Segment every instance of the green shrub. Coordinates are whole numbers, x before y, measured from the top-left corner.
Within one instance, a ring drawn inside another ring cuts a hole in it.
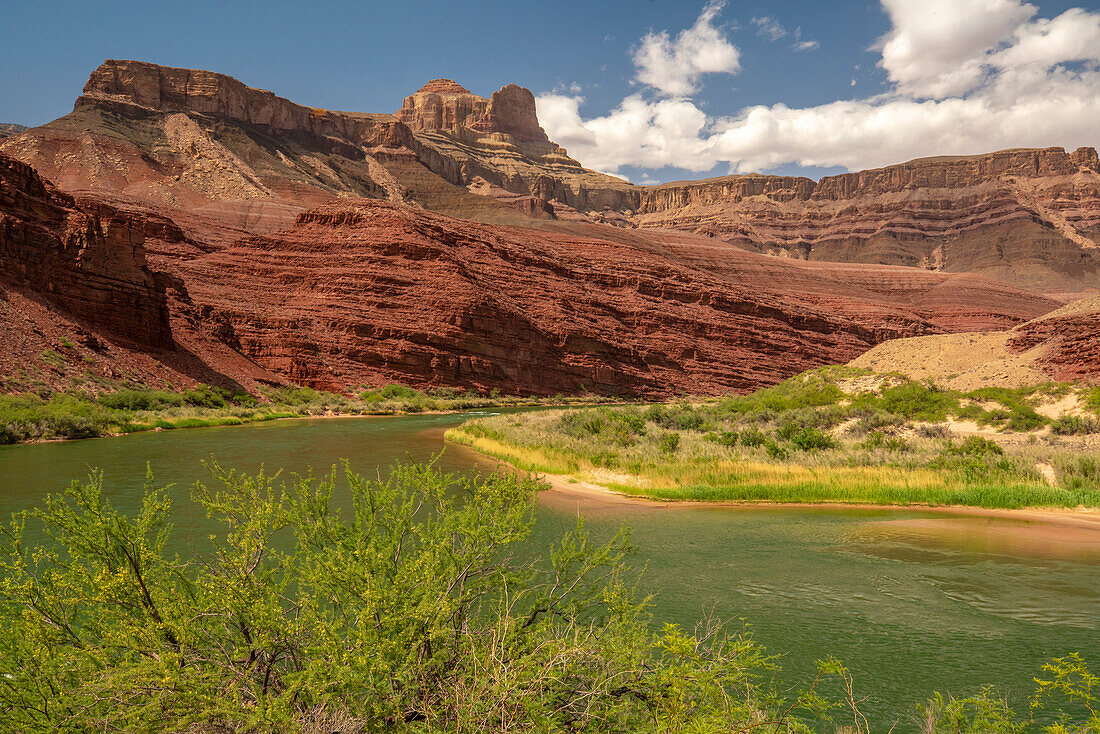
[[[764,445],[768,440],[768,435],[757,429],[746,429],[741,431],[738,438],[741,444],[747,447],[756,448]]]
[[[787,423],[779,428],[775,434],[778,439],[788,441],[803,451],[813,451],[838,447],[837,441],[829,434],[813,427],[791,423]]]
[[[1090,410],[1095,414],[1100,416],[1100,387],[1094,387],[1085,391],[1082,396],[1082,402],[1085,408]]]
[[[704,425],[704,420],[701,414],[689,409],[679,412],[676,416],[676,428],[687,431],[698,431],[702,429]]]
[[[212,408],[225,408],[231,393],[223,388],[202,384],[186,391],[182,394],[182,399],[185,404],[197,407]]]
[[[736,431],[727,431],[717,432],[713,431],[706,434],[705,439],[712,442],[728,447],[736,446],[739,441],[739,433]]]
[[[681,438],[679,433],[672,432],[665,435],[660,439],[659,447],[662,452],[669,454],[675,453],[679,446]]]
[[[786,448],[777,443],[774,439],[768,438],[763,445],[765,451],[768,457],[777,460],[784,460],[788,458],[789,454]]]
[[[47,349],[40,354],[40,360],[54,367],[62,367],[65,363],[65,358],[57,352],[51,349]]]
[[[923,424],[917,426],[915,430],[918,436],[925,438],[938,439],[948,438],[950,435],[950,431],[946,426],[935,424]]]
[[[1075,491],[1085,490],[1100,491],[1100,460],[1089,456],[1078,456],[1064,464],[1061,468],[1061,483],[1067,489]]]
[[[1004,454],[1003,448],[993,440],[980,436],[969,436],[959,443],[950,443],[944,450],[944,454],[958,456],[1000,456]]]
[[[303,406],[315,401],[318,397],[318,392],[308,387],[290,386],[280,386],[273,388],[269,388],[262,391],[265,396],[273,403],[281,405],[298,406]]]
[[[890,436],[881,431],[874,431],[862,442],[861,447],[868,450],[883,449],[889,451],[901,453],[908,450],[909,446],[907,442],[900,437],[894,436]]]
[[[1070,435],[1091,434],[1100,432],[1100,421],[1089,416],[1080,416],[1066,415],[1058,418],[1051,422],[1051,432],[1056,435]]]
[[[911,382],[883,389],[878,397],[866,397],[861,400],[892,414],[911,420],[918,420],[930,422],[940,422],[946,419],[948,413],[958,409],[959,404],[956,395],[933,386],[915,382]]]
[[[1004,697],[995,693],[990,687],[975,695],[961,698],[945,697],[938,692],[926,705],[918,707],[922,718],[921,734],[1022,734],[1025,728],[1022,723],[1017,721],[1015,713]]]
[[[738,414],[743,415],[756,411],[766,410],[776,412],[781,412],[792,409],[831,405],[845,398],[844,393],[830,381],[827,375],[819,371],[815,371],[796,376],[774,386],[758,390],[748,395],[731,397],[724,400],[718,405],[718,413],[723,414]]]
[[[395,399],[412,400],[423,396],[423,393],[409,386],[397,383],[392,383],[384,386],[380,389],[380,393],[383,399]]]
[[[150,411],[179,406],[183,404],[185,397],[181,394],[163,391],[132,389],[124,389],[98,396],[97,402],[104,407],[121,410],[135,410]]]

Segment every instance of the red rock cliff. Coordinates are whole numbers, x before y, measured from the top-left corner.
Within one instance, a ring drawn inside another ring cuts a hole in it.
[[[114,335],[151,348],[168,347],[172,342],[164,293],[146,264],[143,233],[130,227],[125,217],[104,207],[97,216],[79,209],[73,200],[40,178],[32,168],[0,153],[0,275],[42,297],[81,320]]]

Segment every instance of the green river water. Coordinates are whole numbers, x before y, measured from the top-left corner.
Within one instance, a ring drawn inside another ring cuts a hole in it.
[[[648,563],[643,589],[656,595],[655,619],[691,626],[706,612],[748,622],[757,640],[782,657],[783,680],[793,685],[812,678],[815,660],[831,654],[850,666],[874,730],[915,731],[915,706],[935,690],[965,695],[985,683],[1023,699],[1043,661],[1076,650],[1100,669],[1100,553],[1095,545],[1027,540],[1028,522],[905,511],[795,508],[671,508],[620,505],[550,494],[541,499],[535,544],[557,537],[582,512],[595,532],[609,534],[623,524],[633,527],[640,560]],[[404,417],[291,420],[234,427],[194,429],[79,441],[0,447],[0,517],[38,505],[43,496],[101,467],[111,499],[121,508],[135,508],[148,462],[159,483],[176,483],[174,522],[181,549],[189,537],[204,538],[212,524],[189,499],[188,485],[207,476],[200,462],[213,456],[224,466],[250,471],[260,468],[324,472],[339,459],[348,457],[354,469],[368,474],[402,459],[425,460],[444,450],[443,431],[469,415],[429,415]],[[450,471],[491,470],[492,464],[460,447],[447,445],[439,464]]]

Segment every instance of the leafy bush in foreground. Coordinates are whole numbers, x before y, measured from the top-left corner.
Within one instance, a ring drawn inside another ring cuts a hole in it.
[[[335,476],[277,487],[268,476],[245,476],[213,467],[215,487],[196,485],[195,496],[225,528],[211,556],[184,562],[166,553],[170,504],[165,491],[148,488],[140,514],[128,519],[110,508],[98,477],[48,499],[44,509],[17,517],[6,529],[0,576],[0,730],[21,732],[182,731],[193,725],[239,731],[293,731],[338,712],[359,731],[650,731],[689,726],[698,731],[723,731],[757,719],[788,722],[789,712],[767,685],[768,659],[749,638],[712,627],[695,636],[669,624],[655,634],[623,576],[628,537],[622,532],[606,545],[595,545],[581,523],[537,563],[516,552],[532,529],[535,482],[502,475],[480,480],[444,476],[427,466],[398,467],[387,481],[370,481],[346,471],[355,510],[345,519],[330,508]],[[53,542],[43,548],[27,546],[26,523],[41,523]]]

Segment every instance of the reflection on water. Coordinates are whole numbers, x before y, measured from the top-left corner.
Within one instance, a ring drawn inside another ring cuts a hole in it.
[[[850,665],[873,726],[885,730],[901,715],[896,731],[915,731],[913,708],[935,689],[964,694],[987,682],[1025,696],[1042,661],[1076,650],[1100,664],[1100,556],[1083,545],[1033,533],[1035,524],[918,512],[844,509],[668,507],[611,505],[557,495],[543,501],[533,546],[544,546],[584,513],[593,532],[608,537],[623,523],[633,527],[639,567],[646,565],[644,589],[656,595],[655,619],[693,626],[704,613],[749,621],[757,639],[781,654],[786,682],[812,679],[815,661],[832,654]],[[441,432],[464,419],[460,416],[417,416],[400,418],[303,420],[136,435],[124,438],[0,448],[0,516],[38,504],[43,495],[101,466],[111,498],[122,507],[136,507],[147,461],[162,482],[175,482],[176,526],[184,549],[187,537],[201,538],[211,530],[208,519],[189,501],[187,487],[205,475],[199,461],[209,458],[245,471],[279,467],[291,472],[324,471],[344,456],[358,472],[372,473],[400,459],[428,460],[442,451]],[[453,445],[437,459],[441,468],[452,471],[489,470],[491,464]]]

